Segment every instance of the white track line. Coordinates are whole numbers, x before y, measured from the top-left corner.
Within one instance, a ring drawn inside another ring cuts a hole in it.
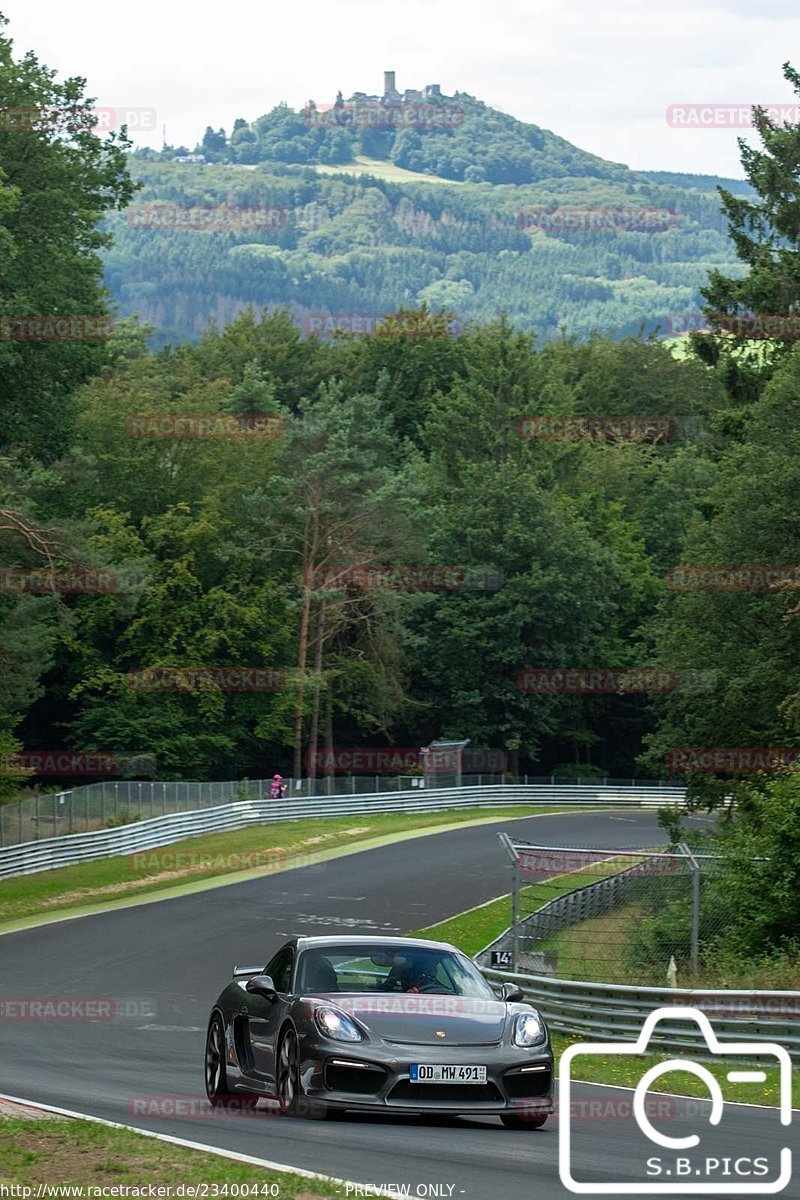
[[[741,1102],[724,1100],[725,1106],[731,1106],[753,1108],[776,1112],[778,1111],[778,1105],[766,1105],[749,1102]],[[624,1085],[599,1083],[594,1081],[579,1080],[573,1077],[572,1083],[578,1082],[583,1083],[587,1086],[609,1088],[614,1090],[635,1091],[635,1089]],[[697,1100],[710,1103],[710,1099],[703,1096],[694,1096],[656,1091],[648,1093],[654,1096],[666,1096],[671,1098]],[[556,1076],[553,1082],[558,1081],[560,1086],[560,1077]],[[794,1112],[800,1112],[800,1109],[790,1109]]]
[[[43,1104],[19,1097],[0,1094],[0,1100],[25,1107],[66,1117],[97,1123],[109,1127],[129,1130],[146,1137],[194,1150],[215,1155],[236,1161],[298,1176],[309,1179],[316,1179],[342,1185],[357,1186],[354,1182],[325,1174],[314,1172],[301,1168],[227,1150],[170,1135],[164,1134],[122,1123],[112,1121],[87,1114]]]

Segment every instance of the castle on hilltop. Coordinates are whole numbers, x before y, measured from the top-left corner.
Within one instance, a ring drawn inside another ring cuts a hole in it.
[[[462,124],[463,116],[460,106],[452,104],[451,98],[444,96],[438,83],[429,84],[423,89],[407,89],[402,93],[396,88],[395,71],[385,71],[383,95],[369,95],[364,92],[355,92],[346,102],[340,89],[333,105],[324,104],[319,107],[310,99],[304,111],[307,124],[355,128],[436,129]]]
[[[436,83],[426,85],[423,89],[407,89],[401,93],[396,86],[395,71],[384,71],[384,89],[382,95],[370,95],[364,92],[355,92],[346,102],[339,90],[333,109],[347,109],[364,107],[394,109],[434,98],[443,99],[440,85]],[[317,106],[313,100],[309,100],[306,112],[316,112]],[[330,106],[322,105],[322,111]]]
[[[346,103],[382,103],[388,106],[410,103],[424,100],[434,97],[442,97],[441,88],[438,83],[426,85],[423,90],[413,89],[406,89],[402,94],[396,87],[396,77],[394,71],[384,71],[384,90],[381,96],[371,95],[361,92],[355,92]]]

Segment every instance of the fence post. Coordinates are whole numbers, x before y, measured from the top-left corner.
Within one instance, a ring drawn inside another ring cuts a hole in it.
[[[692,976],[697,977],[699,966],[699,930],[700,908],[700,865],[687,844],[683,842],[678,845],[689,861],[692,874],[691,885],[692,907],[690,945],[690,965]]]
[[[520,905],[518,860],[515,855],[513,870],[512,915],[512,971],[517,973],[519,958],[519,911]]]
[[[37,791],[35,798],[34,815],[36,830],[36,835],[35,840],[39,840],[40,833],[39,832],[39,795]]]

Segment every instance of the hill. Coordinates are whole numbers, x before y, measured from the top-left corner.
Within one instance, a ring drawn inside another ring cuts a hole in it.
[[[446,98],[431,86],[389,105],[362,93],[329,108],[295,111],[284,104],[250,123],[238,119],[230,137],[209,127],[196,149],[208,162],[173,162],[189,153],[185,147],[136,152],[131,167],[142,188],[131,211],[108,218],[116,243],[106,255],[106,280],[122,315],[137,314],[160,328],[158,342],[196,339],[211,320],[226,322],[247,305],[290,308],[300,324],[311,314],[377,314],[420,304],[452,311],[464,322],[488,320],[503,310],[517,326],[549,339],[562,328],[583,336],[596,329],[619,336],[641,330],[680,335],[700,308],[699,288],[712,265],[732,274],[739,270],[719,209],[716,184],[745,187],[736,181],[663,172],[638,173],[585,152],[549,132],[492,109],[464,92]],[[396,127],[413,111],[419,128]],[[223,218],[232,209],[241,209],[238,224]]]
[[[244,164],[273,163],[304,165],[339,165],[356,162],[359,156],[390,162],[406,170],[458,181],[525,184],[556,177],[587,177],[601,179],[624,179],[631,173],[625,165],[611,163],[582,150],[550,132],[492,108],[465,92],[444,96],[437,84],[401,93],[394,87],[394,73],[386,72],[381,96],[358,92],[345,101],[340,93],[333,104],[309,104],[299,112],[283,103],[250,123],[239,118],[229,139],[223,130],[208,129],[195,150],[209,161]],[[188,150],[167,148],[161,157],[186,156]]]

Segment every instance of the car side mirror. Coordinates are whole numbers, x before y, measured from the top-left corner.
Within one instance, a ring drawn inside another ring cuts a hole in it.
[[[516,984],[509,982],[504,982],[501,988],[501,999],[506,1002],[515,1002],[524,1000],[524,993]]]
[[[245,990],[250,993],[261,995],[272,1000],[276,997],[277,991],[270,975],[259,974],[248,979],[245,985]]]

